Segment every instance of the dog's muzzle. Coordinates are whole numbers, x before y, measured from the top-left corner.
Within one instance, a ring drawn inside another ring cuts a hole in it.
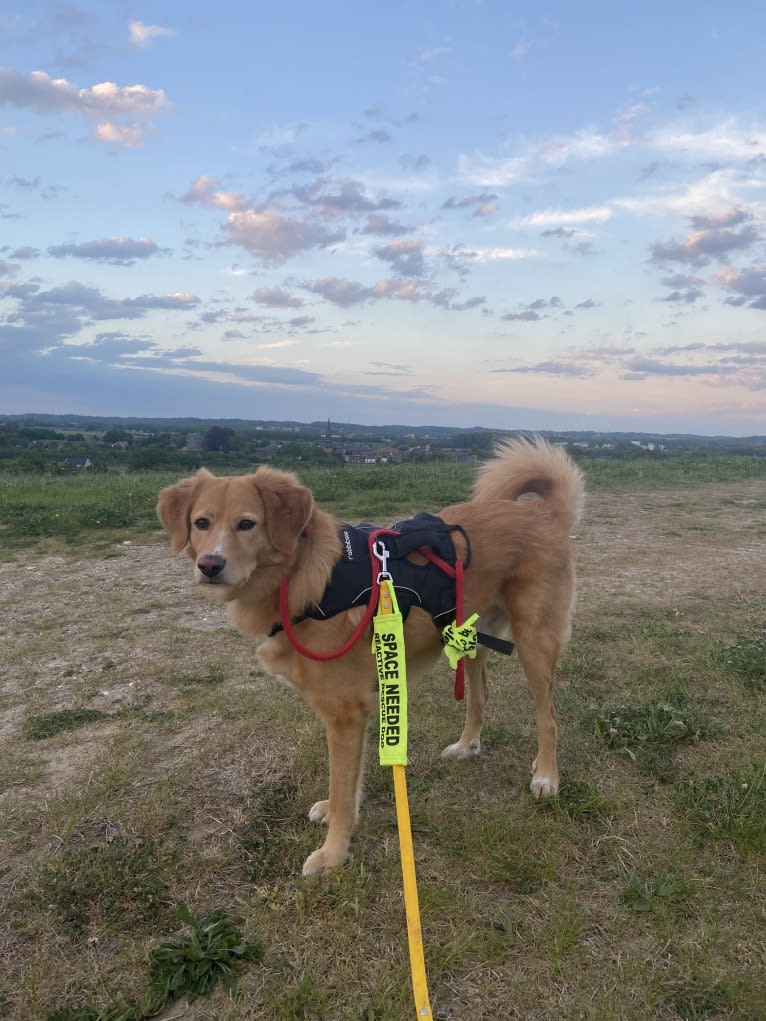
[[[219,580],[227,562],[224,557],[214,554],[207,554],[199,558],[196,565],[199,571],[207,581],[212,582]]]

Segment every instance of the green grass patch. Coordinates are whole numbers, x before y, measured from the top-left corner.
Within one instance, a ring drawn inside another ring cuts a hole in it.
[[[22,735],[26,738],[32,740],[44,740],[63,732],[80,728],[94,722],[100,722],[109,718],[109,714],[100,710],[84,708],[59,710],[51,713],[31,716],[26,719],[22,727]]]
[[[574,455],[585,476],[587,487],[592,491],[637,486],[650,488],[697,485],[712,482],[731,482],[741,479],[766,477],[766,458],[734,455],[708,456],[677,455],[664,457],[628,458],[596,458]]]
[[[101,710],[85,708],[68,709],[56,711],[46,714],[32,715],[25,720],[22,726],[22,737],[31,740],[45,740],[64,732],[78,729],[92,723],[103,722],[114,719],[135,719],[152,723],[169,721],[175,718],[174,712],[162,710],[147,710],[137,706],[125,706],[113,713],[108,713]]]
[[[752,632],[740,634],[733,645],[727,646],[720,654],[720,662],[723,668],[741,679],[747,687],[760,692],[766,692],[766,629],[760,628]]]
[[[766,763],[731,775],[687,780],[680,786],[677,795],[677,807],[687,818],[698,839],[729,840],[742,852],[763,853],[766,849]]]
[[[682,1021],[710,1021],[721,1018],[731,1018],[737,1021],[762,1021],[763,1015],[762,1003],[766,1001],[766,983],[741,975],[714,981],[702,974],[674,982],[666,995],[665,1002]]]
[[[205,671],[198,674],[184,674],[177,677],[169,678],[174,683],[186,687],[200,686],[205,687],[217,687],[225,682],[226,676],[223,670],[219,667],[210,667]]]
[[[691,709],[684,698],[677,696],[674,702],[654,701],[641,705],[624,704],[610,707],[592,707],[585,716],[585,724],[592,727],[596,736],[606,748],[625,755],[642,771],[664,781],[673,780],[673,751],[678,745],[699,742],[707,733],[710,724],[699,711]]]
[[[154,840],[134,841],[119,837],[106,844],[85,847],[69,844],[57,855],[44,863],[38,875],[37,888],[55,922],[64,934],[76,941],[85,937],[88,932],[140,924],[155,931],[169,920],[169,900],[164,874],[177,862],[177,852],[163,847]]]
[[[158,477],[149,473],[138,475],[63,475],[59,476],[7,475],[0,473],[0,534],[6,543],[21,545],[44,538],[58,538],[69,544],[79,542],[84,536],[150,528],[156,532],[157,522],[155,509],[158,493]]]
[[[561,816],[570,821],[579,821],[587,823],[599,822],[608,816],[610,810],[607,802],[594,783],[565,777],[561,784],[557,797],[537,800],[535,804],[540,812]]]

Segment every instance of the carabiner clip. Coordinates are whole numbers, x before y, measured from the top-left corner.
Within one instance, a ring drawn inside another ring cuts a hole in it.
[[[373,545],[372,549],[373,555],[381,562],[381,569],[377,576],[377,584],[383,579],[391,579],[391,575],[387,569],[387,561],[389,557],[389,553],[382,540],[378,539]]]

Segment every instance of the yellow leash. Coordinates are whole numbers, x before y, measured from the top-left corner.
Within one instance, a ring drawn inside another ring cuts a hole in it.
[[[372,648],[378,673],[380,712],[380,736],[379,753],[381,765],[391,765],[393,774],[411,973],[414,998],[418,1019],[433,1019],[429,1000],[417,888],[405,769],[407,762],[407,694],[403,623],[397,604],[393,583],[386,569],[387,551],[379,540],[374,553],[381,560],[382,569],[378,577],[379,593],[378,613],[374,620]]]

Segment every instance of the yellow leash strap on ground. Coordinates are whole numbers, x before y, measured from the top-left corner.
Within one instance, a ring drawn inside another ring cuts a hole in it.
[[[432,1019],[426,974],[406,780],[407,748],[407,694],[403,628],[392,581],[382,573],[378,580],[379,590],[378,615],[374,618],[372,648],[378,674],[380,710],[380,735],[379,752],[381,765],[391,765],[393,773],[411,972],[414,998],[418,1019]]]

